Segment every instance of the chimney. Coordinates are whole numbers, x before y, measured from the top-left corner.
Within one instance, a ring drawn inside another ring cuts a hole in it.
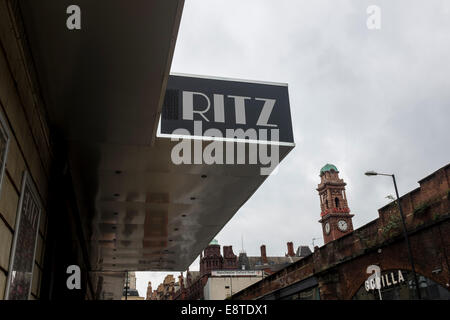
[[[233,251],[232,246],[223,246],[223,257],[226,258],[234,258],[235,256]]]
[[[261,251],[261,260],[263,264],[267,264],[268,262],[266,252],[266,247],[265,245],[261,245],[260,249]]]
[[[293,257],[295,256],[293,242],[287,242],[287,246],[288,250],[287,256]]]

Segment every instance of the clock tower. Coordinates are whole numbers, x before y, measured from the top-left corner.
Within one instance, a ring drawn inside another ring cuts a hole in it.
[[[350,210],[348,206],[345,190],[346,183],[340,178],[338,169],[333,164],[326,164],[320,171],[321,182],[318,186],[317,190],[320,198],[321,214],[321,218],[319,221],[322,225],[325,245],[329,242],[337,239],[353,231],[352,219],[353,215],[350,214]]]

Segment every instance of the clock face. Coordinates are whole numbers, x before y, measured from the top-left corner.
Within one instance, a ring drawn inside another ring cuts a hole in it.
[[[325,231],[328,235],[330,232],[330,224],[327,222],[325,225]]]
[[[339,230],[344,231],[346,231],[348,227],[348,225],[346,221],[344,220],[339,220],[338,222],[338,226]]]

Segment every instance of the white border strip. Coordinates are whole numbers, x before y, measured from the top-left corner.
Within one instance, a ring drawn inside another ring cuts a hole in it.
[[[193,74],[177,73],[173,72],[175,73],[170,73],[171,76],[177,76],[195,78],[207,79],[214,80],[218,80],[236,82],[250,83],[257,84],[262,84],[266,85],[279,86],[288,87],[288,83],[271,82],[254,80],[248,80],[244,79],[232,78],[213,76],[199,75]]]

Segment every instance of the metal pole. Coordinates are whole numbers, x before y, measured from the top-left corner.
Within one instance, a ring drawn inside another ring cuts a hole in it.
[[[230,294],[231,292],[230,298],[233,294],[232,287],[232,278],[230,275]]]
[[[421,295],[414,264],[411,248],[407,231],[406,226],[405,220],[400,202],[399,195],[396,183],[395,175],[393,173],[392,175],[393,181],[395,189],[397,200],[398,207],[399,209],[403,227],[403,231],[406,243],[407,244],[408,256],[410,262],[414,280],[416,288],[417,297],[420,301]]]
[[[125,300],[127,300],[128,294],[128,280],[129,282],[128,275],[128,271],[126,271],[126,286],[125,290],[126,288]]]

